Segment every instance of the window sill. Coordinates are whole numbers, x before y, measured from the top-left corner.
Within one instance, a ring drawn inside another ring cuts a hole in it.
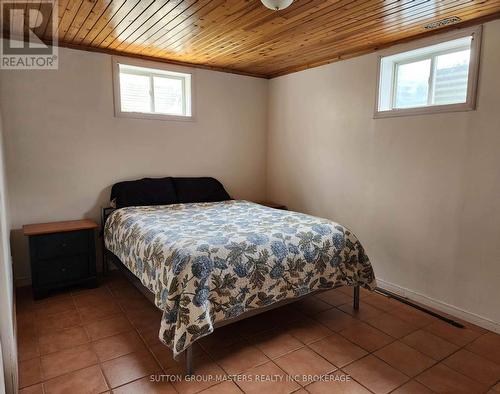
[[[115,117],[120,118],[130,118],[151,120],[172,121],[191,122],[196,120],[193,115],[189,116],[172,115],[160,114],[142,113],[136,112],[124,112],[118,111],[115,113]]]
[[[469,103],[462,103],[456,104],[441,105],[422,107],[400,109],[396,109],[383,111],[375,111],[373,118],[375,119],[397,117],[401,117],[419,115],[433,114],[453,112],[461,112],[472,111],[476,109],[474,104]]]

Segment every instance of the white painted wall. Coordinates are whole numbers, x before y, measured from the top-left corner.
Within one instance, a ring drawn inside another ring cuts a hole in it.
[[[14,307],[12,261],[10,252],[9,233],[10,225],[9,220],[6,183],[5,178],[2,115],[2,109],[0,103],[0,392],[15,393],[17,386],[17,348],[15,338]]]
[[[186,175],[210,175],[218,177],[236,198],[259,199],[265,197],[266,165],[268,198],[287,204],[293,209],[327,217],[349,226],[362,240],[373,263],[378,277],[387,286],[393,284],[443,308],[450,308],[473,320],[479,314],[481,322],[500,322],[500,114],[499,107],[500,77],[500,20],[485,25],[477,111],[373,120],[376,73],[376,54],[368,55],[268,81],[196,69],[198,102],[197,122],[165,122],[113,117],[111,59],[107,55],[60,49],[60,71],[0,72],[0,98],[2,102],[12,228],[12,244],[17,278],[29,277],[27,242],[19,230],[24,223],[87,217],[98,218],[99,206],[106,204],[110,185],[117,181],[145,176]]]
[[[224,184],[231,195],[237,198],[262,199],[265,194],[265,148],[267,120],[267,80],[205,70],[195,70],[197,110],[196,121],[162,121],[114,117],[111,57],[107,55],[60,48],[59,54],[59,71],[0,71],[0,97],[3,107],[6,156],[11,210],[13,255],[17,279],[29,278],[28,245],[20,230],[23,224],[86,217],[99,218],[101,205],[106,205],[111,185],[118,181],[149,176],[214,176]]]
[[[268,137],[268,197],[298,210],[333,219],[350,227],[361,239],[374,266],[377,278],[404,289],[411,296],[454,312],[498,330],[500,319],[500,76],[500,20],[485,24],[477,111],[373,120],[376,81],[377,55],[372,54],[274,79],[270,82]]]

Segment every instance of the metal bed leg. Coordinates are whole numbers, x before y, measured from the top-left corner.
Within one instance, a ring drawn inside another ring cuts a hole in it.
[[[102,252],[103,254],[102,259],[102,268],[103,276],[107,276],[109,271],[109,265],[106,253],[104,249],[104,247]]]
[[[359,304],[360,290],[359,285],[355,285],[353,289],[354,296],[353,299],[353,309],[355,310],[359,310]]]
[[[193,361],[192,346],[190,346],[185,350],[186,366],[186,374],[189,376],[193,375]]]

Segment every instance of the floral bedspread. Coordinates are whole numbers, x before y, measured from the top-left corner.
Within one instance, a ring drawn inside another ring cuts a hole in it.
[[[300,297],[318,289],[328,289],[340,284],[361,286],[372,290],[376,285],[374,272],[362,246],[352,232],[337,223],[305,214],[274,209],[246,201],[232,201],[211,203],[178,204],[163,206],[131,207],[115,210],[105,224],[105,244],[155,296],[156,306],[164,311],[159,335],[161,340],[172,349],[175,357],[198,339],[212,332],[216,322],[236,317],[246,311],[287,299]]]

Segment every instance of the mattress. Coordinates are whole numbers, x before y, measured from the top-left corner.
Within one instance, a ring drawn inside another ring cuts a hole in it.
[[[237,317],[245,312],[265,307],[277,302],[298,298],[317,290],[332,288],[339,285],[358,285],[371,290],[376,286],[374,272],[362,245],[350,230],[333,221],[295,212],[273,209],[244,200],[234,200],[225,202],[180,204],[156,206],[127,207],[116,210],[107,219],[104,232],[105,245],[155,296],[155,304],[163,313],[159,334],[161,341],[170,347],[176,356],[198,339],[212,332],[216,323]]]

